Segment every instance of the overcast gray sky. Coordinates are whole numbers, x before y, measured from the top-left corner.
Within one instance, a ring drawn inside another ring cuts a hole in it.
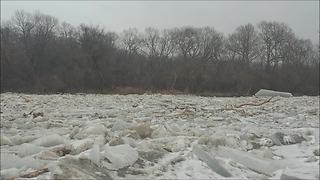
[[[168,28],[189,25],[201,27],[202,26],[213,26],[219,31],[227,34],[233,32],[238,26],[249,22],[255,24],[263,20],[274,20],[287,23],[299,37],[304,38],[312,39],[312,41],[318,43],[319,37],[319,1],[217,1],[137,1],[43,1],[5,1],[1,0],[1,19],[5,20],[10,18],[16,9],[23,9],[30,12],[35,10],[39,10],[43,13],[49,14],[55,16],[61,21],[66,21],[77,26],[81,23],[85,23],[103,26],[108,30],[119,32],[129,27],[135,27],[142,31],[145,27]]]

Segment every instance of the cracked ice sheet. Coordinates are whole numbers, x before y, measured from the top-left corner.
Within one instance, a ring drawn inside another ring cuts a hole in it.
[[[5,93],[1,95],[1,133],[12,139],[13,135],[19,135],[22,137],[37,137],[56,133],[71,141],[76,141],[67,138],[72,129],[70,126],[78,126],[85,129],[94,123],[99,123],[103,124],[107,127],[117,121],[122,120],[131,124],[150,121],[152,128],[162,127],[165,122],[168,127],[173,126],[179,127],[182,132],[191,137],[190,140],[194,141],[202,135],[224,134],[235,135],[252,132],[262,135],[267,136],[274,131],[287,132],[297,131],[302,132],[306,129],[319,128],[319,97],[309,97],[305,96],[301,97],[283,98],[276,97],[269,103],[257,107],[249,106],[242,108],[252,115],[246,115],[233,111],[223,111],[222,109],[227,105],[238,105],[243,103],[254,102],[263,98],[247,97],[205,97],[181,95],[162,95],[158,94],[150,95],[97,95],[93,94],[81,95],[73,95],[69,94],[59,95],[33,95],[25,94]],[[160,177],[185,178],[220,178],[222,177],[212,171],[202,162],[196,158],[188,156],[185,161],[177,163],[173,166],[169,165],[168,171],[164,172]],[[303,152],[295,147],[291,149],[286,149],[287,147],[281,145],[280,150],[273,149],[277,152],[285,155],[291,153],[299,153],[296,156],[292,155],[285,157],[293,160],[298,164],[302,166],[301,170],[312,168],[319,168],[319,164],[309,163],[304,162],[305,158],[299,158]],[[244,168],[231,167],[227,162],[224,166],[236,177],[261,177],[257,174]],[[48,122],[42,122],[32,123],[32,117],[24,118],[22,113],[29,113],[33,110],[43,112],[48,119]],[[21,145],[8,146],[1,146],[1,153],[14,153],[13,150],[19,148]],[[195,108],[196,110],[185,116],[180,115],[184,107]],[[62,121],[61,127],[53,126],[46,128],[45,123],[51,124],[57,121]],[[307,144],[306,147],[308,157],[315,146]],[[28,96],[33,100],[26,102],[21,96]],[[182,137],[173,136],[171,141],[176,141]],[[139,178],[148,177],[156,177],[152,173]],[[311,136],[319,136],[318,129]],[[155,140],[151,138],[144,140],[151,143]],[[145,167],[148,169],[153,167]],[[134,107],[136,103],[138,106]],[[302,172],[298,170],[295,172]]]
[[[224,177],[216,173],[209,168],[206,163],[198,159],[195,155],[190,155],[189,153],[189,156],[187,156],[186,160],[178,163],[174,165],[169,165],[166,172],[161,176],[157,177],[157,179],[233,179],[238,178],[243,179],[247,179],[258,178],[256,179],[266,178],[266,176],[254,172],[245,167],[240,164],[236,163],[235,162],[231,163],[229,159],[222,158],[218,157],[217,158],[220,164],[221,164],[232,173],[232,177]],[[230,165],[234,164],[234,166]]]
[[[282,173],[285,172],[285,174],[291,175],[293,177],[297,177],[303,179],[316,179],[316,177],[319,177],[319,156],[315,158],[318,160],[315,162],[306,162],[308,158],[313,156],[313,151],[317,146],[318,145],[311,146],[313,145],[307,145],[306,143],[303,143],[299,144],[295,144],[291,145],[279,146],[272,147],[274,155],[281,156],[292,164],[295,167],[284,169],[286,170],[280,170]],[[276,178],[280,175],[278,174],[272,178]]]
[[[173,167],[171,166],[163,176],[158,177],[158,179],[221,179],[225,177],[219,175],[211,170],[206,164],[199,160],[195,159],[187,159],[187,160]]]

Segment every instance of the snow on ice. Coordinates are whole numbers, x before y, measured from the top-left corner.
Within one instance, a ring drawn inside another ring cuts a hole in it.
[[[18,177],[40,179],[70,179],[74,178],[97,179],[141,178],[146,179],[233,179],[237,178],[262,179],[319,179],[319,97],[292,97],[291,94],[263,90],[254,97],[204,97],[184,95],[98,95],[94,94],[34,95],[7,93],[1,94],[1,179],[9,179]],[[22,97],[28,97],[28,102]]]

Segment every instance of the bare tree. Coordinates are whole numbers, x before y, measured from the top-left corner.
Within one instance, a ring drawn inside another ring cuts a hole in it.
[[[104,67],[106,62],[106,57],[111,54],[111,52],[115,50],[115,43],[116,37],[114,33],[105,33],[103,29],[99,28],[98,26],[94,27],[95,26],[89,26],[82,24],[81,24],[79,28],[79,41],[82,49],[85,53],[85,54],[88,58],[88,64],[90,68],[92,71],[89,70],[88,73],[92,75],[92,79],[89,78],[88,83],[93,83],[94,85],[92,86],[97,86],[100,84],[105,84],[106,82],[102,67]]]
[[[9,74],[12,73],[14,71],[12,59],[11,55],[13,55],[10,53],[15,46],[16,44],[16,39],[13,37],[17,36],[17,32],[13,31],[12,25],[13,24],[8,21],[4,22],[1,22],[1,32],[0,30],[1,36],[1,52],[0,50],[1,56],[1,78],[7,74],[2,73],[5,71]]]
[[[160,36],[159,30],[150,27],[145,29],[145,35],[143,39],[142,38],[142,43],[146,49],[146,55],[147,53],[149,57],[155,57],[159,56]]]
[[[288,41],[294,37],[294,35],[291,30],[287,25],[283,23],[273,22],[269,22],[263,21],[258,25],[260,29],[260,35],[262,39],[263,43],[264,57],[266,64],[266,69],[268,72],[272,66],[273,70],[277,68],[279,64],[283,59],[284,58],[281,53],[281,50]]]
[[[173,56],[174,52],[176,49],[176,45],[174,39],[174,32],[172,30],[164,29],[161,34],[161,36],[159,42],[160,45],[159,50],[160,48],[159,56],[167,58]]]
[[[42,14],[39,12],[35,12],[33,16],[33,17],[35,24],[35,35],[39,38],[44,38],[42,39],[47,40],[51,37],[53,37],[55,32],[54,29],[58,24],[58,20],[54,17],[50,16],[51,15]]]
[[[200,40],[201,44],[201,57],[207,60],[213,60],[215,61],[220,60],[223,52],[224,44],[223,38],[223,34],[216,32],[214,28],[210,27],[206,27],[201,29],[201,36]]]
[[[173,55],[174,49],[175,51],[175,46],[173,36],[173,31],[166,29],[162,30],[161,32],[158,30],[154,28],[146,28],[144,37],[142,41],[145,48],[145,54],[148,54],[149,57],[156,57],[167,58]]]
[[[31,33],[34,28],[36,24],[36,23],[34,19],[31,14],[22,10],[17,10],[14,15],[12,19],[12,23],[13,25],[17,30],[17,31],[21,33],[22,37],[22,41],[24,44],[25,48],[28,48],[30,43],[31,35]]]
[[[148,27],[141,35],[137,29],[127,29],[119,36],[115,33],[106,31],[99,26],[87,25],[81,25],[76,28],[64,22],[60,24],[56,18],[37,12],[31,14],[23,11],[17,11],[12,19],[5,23],[1,22],[1,60],[1,91],[31,91],[36,92],[87,91],[102,92],[99,90],[110,90],[114,87],[127,87],[124,89],[136,89],[140,92],[146,90],[174,90],[196,93],[210,92],[229,93],[235,95],[250,94],[259,89],[265,87],[302,94],[319,95],[319,45],[313,45],[310,40],[297,38],[286,24],[275,22],[263,22],[258,25],[259,35],[251,24],[241,26],[225,40],[224,34],[217,32],[213,27],[188,27],[160,30]],[[262,63],[254,63],[258,54],[261,54]],[[267,73],[261,70],[265,68],[270,72],[274,69],[273,73]],[[245,67],[240,65],[242,61],[247,63]],[[229,56],[240,61],[229,60]],[[121,42],[120,47],[116,43]],[[261,51],[257,50],[261,46]]]
[[[61,37],[66,39],[75,38],[76,34],[77,34],[76,29],[75,27],[74,27],[70,24],[66,22],[62,22],[58,29],[59,33],[59,34]]]
[[[185,28],[175,29],[174,38],[176,44],[178,48],[177,47],[178,54],[183,56],[184,57],[190,57],[192,58],[199,57],[201,53],[200,47],[201,49],[200,31],[198,28],[188,27],[183,27]]]
[[[308,64],[309,62],[312,58],[314,52],[313,51],[313,46],[311,41],[309,40],[298,39],[293,37],[294,38],[288,39],[288,40],[286,44],[281,48],[281,54],[283,58],[283,63],[288,64],[298,64],[296,65],[304,64]]]
[[[207,60],[217,60],[221,59],[221,57],[223,50],[224,42],[222,34],[215,31],[214,28],[209,27],[199,28],[187,27],[179,29],[175,29],[173,39],[177,47],[178,55],[182,55],[183,57],[198,58],[200,57]]]
[[[258,34],[255,30],[253,25],[251,24],[247,24],[237,28],[235,33],[231,34],[228,39],[227,46],[228,51],[234,55],[234,58],[238,58],[243,62],[247,63],[251,62],[255,59],[256,59],[259,54],[259,46],[260,44]]]
[[[128,53],[128,55],[139,54],[139,50],[141,53],[141,46],[142,40],[140,35],[139,34],[138,30],[135,28],[130,28],[128,29],[123,31],[121,38],[122,46]]]

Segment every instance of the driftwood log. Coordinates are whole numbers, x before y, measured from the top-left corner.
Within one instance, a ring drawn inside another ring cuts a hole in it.
[[[245,106],[260,106],[269,102],[270,102],[273,97],[270,98],[264,101],[257,103],[246,103],[238,105],[235,105],[235,108],[239,108]]]
[[[49,172],[49,169],[48,168],[45,168],[41,169],[27,173],[28,174],[21,175],[18,177],[13,178],[10,180],[14,180],[18,178],[33,178],[38,176],[47,172]]]

